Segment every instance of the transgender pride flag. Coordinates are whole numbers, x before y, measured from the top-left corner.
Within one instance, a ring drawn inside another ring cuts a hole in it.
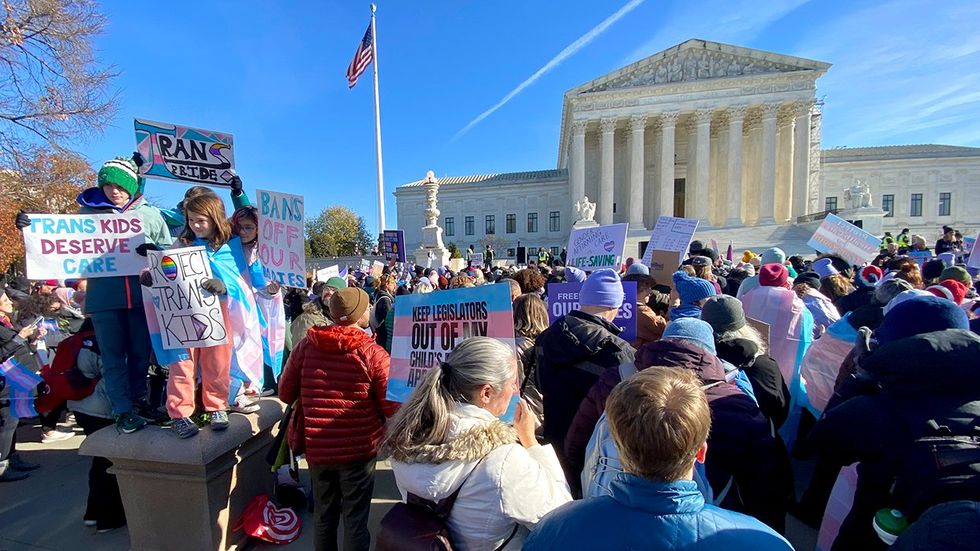
[[[482,286],[399,296],[394,303],[395,312],[387,400],[405,402],[426,373],[446,358],[451,350],[466,338],[473,336],[485,336],[497,339],[514,349],[516,357],[514,326],[509,285],[491,284]]]
[[[0,374],[6,379],[6,383],[10,388],[10,398],[12,415],[17,418],[30,418],[38,415],[34,407],[34,392],[38,384],[42,382],[42,378],[12,357],[0,365]]]

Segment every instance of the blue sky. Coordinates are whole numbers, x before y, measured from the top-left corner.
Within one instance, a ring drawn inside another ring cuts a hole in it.
[[[818,96],[824,99],[823,147],[933,143],[980,146],[980,2],[965,0],[871,1],[767,1],[555,0],[378,0],[378,27],[387,214],[390,228],[395,225],[394,187],[421,178],[431,169],[439,176],[554,168],[556,162],[562,95],[566,90],[687,39],[695,37],[827,61],[834,65],[818,83]],[[237,168],[253,198],[256,187],[305,195],[308,217],[333,204],[347,205],[376,227],[373,103],[370,69],[350,91],[343,74],[369,21],[368,2],[172,1],[164,10],[139,2],[103,2],[108,31],[96,41],[102,59],[119,69],[119,116],[103,135],[77,147],[94,164],[134,149],[133,117],[178,123],[235,134]],[[159,204],[175,204],[186,188],[181,184],[150,180],[147,194]],[[513,94],[489,115],[467,128],[467,124]]]

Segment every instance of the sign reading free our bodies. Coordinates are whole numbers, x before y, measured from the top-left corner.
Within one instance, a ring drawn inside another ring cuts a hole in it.
[[[829,213],[808,242],[808,246],[823,253],[836,253],[853,265],[861,265],[875,258],[879,253],[881,240],[873,235],[837,216]]]
[[[579,295],[583,283],[553,283],[548,285],[547,294],[549,325],[553,324],[558,318],[580,308]],[[623,303],[612,323],[622,330],[620,337],[627,342],[632,342],[636,340],[637,330],[636,310],[637,300],[637,283],[633,281],[622,282],[625,295]]]
[[[306,289],[306,273],[304,231],[304,200],[302,196],[269,191],[257,190],[258,216],[258,237],[259,255],[266,279],[288,287]]]
[[[588,272],[606,268],[610,268],[618,271],[621,265],[625,249],[628,223],[614,224],[573,229],[570,235],[567,250],[567,266],[573,266]]]
[[[449,353],[464,339],[475,336],[484,336],[497,339],[514,349],[516,354],[514,328],[509,285],[485,285],[477,287],[448,290],[435,293],[402,295],[394,302],[395,312],[387,399],[404,403],[429,370],[444,361]]]
[[[136,248],[145,242],[142,219],[137,215],[116,214],[60,215],[31,214],[31,225],[23,230],[26,255],[26,271],[29,279],[63,279],[108,277],[134,275],[146,267],[146,260],[135,253]]]
[[[153,283],[147,292],[153,305],[153,312],[146,315],[153,316],[159,328],[163,348],[167,350],[208,347],[228,343],[228,335],[219,298],[201,287],[202,282],[213,277],[204,247],[188,247],[163,251],[148,251],[147,258]]]
[[[139,119],[134,119],[137,149],[146,161],[142,171],[144,176],[207,185],[229,186],[234,176],[234,147],[233,138],[231,134]]]

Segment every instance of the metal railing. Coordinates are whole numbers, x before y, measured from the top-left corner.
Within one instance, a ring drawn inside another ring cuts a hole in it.
[[[803,224],[820,220],[826,218],[828,214],[832,214],[836,215],[839,211],[839,209],[832,209],[798,217],[796,220],[796,224]]]

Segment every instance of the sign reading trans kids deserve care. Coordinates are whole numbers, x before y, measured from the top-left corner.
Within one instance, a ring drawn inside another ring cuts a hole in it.
[[[573,229],[570,235],[567,250],[567,258],[566,265],[576,267],[588,272],[604,268],[619,270],[625,249],[628,223],[615,224]]]
[[[579,297],[582,283],[553,283],[548,285],[547,289],[549,325],[553,324],[558,318],[580,308]],[[612,323],[622,330],[619,336],[628,343],[636,340],[636,327],[637,283],[633,281],[622,282],[625,295],[623,303]]]
[[[672,252],[677,253],[678,259],[677,264],[681,263],[699,224],[697,219],[664,216],[660,216],[652,232],[641,262],[648,267],[652,264],[654,251]],[[657,278],[658,284],[661,278]]]
[[[202,288],[201,284],[212,277],[210,263],[203,247],[189,247],[162,251],[148,251],[147,257],[154,285],[148,289],[153,307],[153,312],[146,315],[153,315],[159,325],[163,349],[168,350],[217,346],[228,342],[228,335],[219,298]]]
[[[828,214],[806,245],[823,253],[836,253],[853,265],[861,265],[875,258],[879,253],[881,240],[873,235],[854,225],[832,214]]]
[[[142,172],[144,176],[170,180],[176,180],[197,184],[229,186],[234,174],[234,147],[233,138],[231,134],[139,119],[135,119],[134,124],[138,151],[143,157],[145,161]]]
[[[484,336],[497,339],[514,349],[514,329],[509,285],[485,285],[476,287],[440,291],[435,293],[401,295],[394,303],[395,311],[389,380],[386,399],[404,403],[430,369],[440,364],[455,347],[467,337]]]
[[[269,191],[257,190],[259,257],[262,263],[265,278],[280,285],[302,289],[306,289],[306,265],[304,233],[304,200],[302,196]]]
[[[26,270],[28,279],[67,279],[124,276],[138,274],[146,265],[145,259],[135,253],[136,248],[144,243],[142,219],[137,215],[116,214],[84,215],[62,215],[30,214],[31,225],[23,229],[26,257]]]

